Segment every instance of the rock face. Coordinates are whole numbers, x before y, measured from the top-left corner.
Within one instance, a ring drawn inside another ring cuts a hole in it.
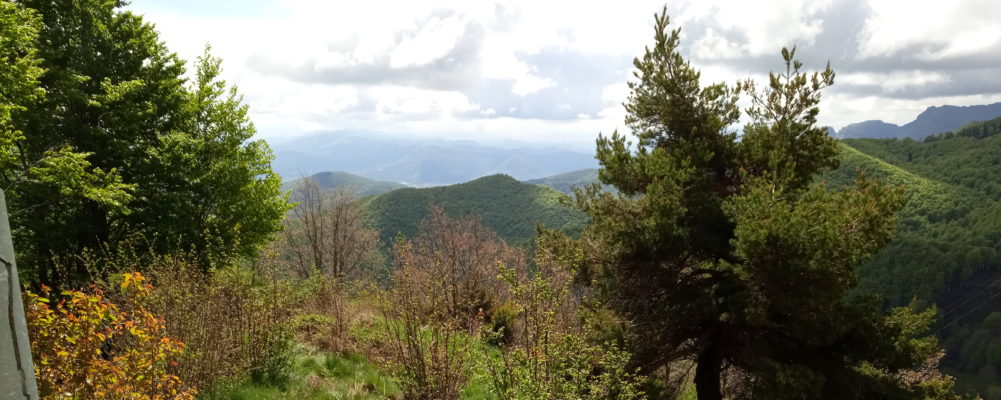
[[[877,120],[873,120],[847,125],[837,132],[837,137],[844,138],[903,138],[907,137],[917,140],[921,140],[930,135],[955,130],[970,122],[988,120],[1001,117],[1001,102],[986,105],[966,106],[931,106],[918,115],[915,120],[901,126]]]
[[[4,194],[0,189],[0,399],[38,399],[37,389],[32,364],[30,347],[24,311],[12,244]]]

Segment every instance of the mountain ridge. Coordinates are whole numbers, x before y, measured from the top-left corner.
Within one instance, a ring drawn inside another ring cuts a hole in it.
[[[343,171],[376,180],[395,182],[418,187],[434,186],[455,184],[494,174],[506,174],[520,180],[540,178],[568,171],[598,166],[593,154],[549,146],[539,147],[507,147],[480,143],[470,140],[453,141],[433,139],[388,137],[384,135],[368,132],[338,131],[321,134],[310,135],[273,145],[275,157],[273,168],[280,175],[287,178],[300,175],[304,172]]]
[[[898,125],[878,120],[868,120],[846,125],[836,132],[836,136],[843,139],[866,138],[902,138],[907,137],[917,140],[922,140],[927,136],[958,129],[967,124],[977,121],[983,121],[1001,117],[1001,102],[990,104],[966,106],[945,105],[941,106],[930,106],[917,115],[914,120],[903,125]]]
[[[364,197],[372,195],[376,195],[408,187],[408,186],[401,183],[385,181],[379,181],[358,175],[342,171],[324,171],[308,176],[308,178],[314,179],[322,190],[330,190],[338,188],[345,188],[351,190],[357,197]],[[294,180],[286,182],[282,185],[282,190],[289,190],[294,188],[303,178],[299,178]]]

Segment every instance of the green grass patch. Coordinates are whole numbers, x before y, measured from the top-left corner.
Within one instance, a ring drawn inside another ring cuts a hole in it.
[[[300,349],[296,358],[291,380],[283,386],[278,386],[246,381],[233,384],[223,384],[206,392],[201,398],[211,400],[265,400],[294,398],[300,400],[346,400],[397,399],[401,397],[399,388],[389,375],[363,356],[356,354],[337,355],[326,353],[312,353],[305,349]]]

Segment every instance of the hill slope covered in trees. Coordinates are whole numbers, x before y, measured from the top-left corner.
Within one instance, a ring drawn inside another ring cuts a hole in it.
[[[540,223],[547,228],[565,230],[571,233],[578,232],[586,220],[582,213],[568,208],[560,202],[561,193],[551,188],[520,182],[506,175],[493,175],[456,185],[426,188],[406,188],[375,196],[363,202],[370,223],[379,230],[383,243],[391,243],[398,232],[410,238],[417,235],[420,221],[428,217],[430,206],[441,206],[447,214],[454,216],[477,215],[485,226],[497,232],[499,236],[509,243],[523,245],[531,244],[536,234],[536,223]]]
[[[572,193],[572,187],[581,187],[598,182],[598,169],[591,168],[568,172],[542,178],[527,180],[526,182],[550,187],[564,193]]]
[[[1001,390],[995,382],[1001,381],[1001,352],[992,349],[1001,349],[1001,296],[997,296],[1001,277],[998,268],[1001,264],[1001,201],[1001,134],[1001,119],[972,123],[954,132],[946,132],[920,142],[909,139],[851,139],[842,141],[842,167],[823,176],[830,185],[844,185],[858,166],[866,173],[905,187],[909,202],[898,216],[897,236],[890,244],[860,268],[860,292],[881,293],[888,306],[900,306],[914,301],[923,306],[937,305],[940,311],[938,334],[946,350],[945,365],[959,375],[961,385],[980,389],[982,393]]]
[[[328,190],[338,188],[344,188],[352,191],[355,196],[362,197],[372,195],[376,195],[407,187],[406,185],[400,183],[374,180],[357,175],[341,171],[334,171],[330,172],[323,172],[314,174],[309,177],[317,183],[321,189]],[[302,178],[285,183],[282,190],[288,190],[294,187]]]

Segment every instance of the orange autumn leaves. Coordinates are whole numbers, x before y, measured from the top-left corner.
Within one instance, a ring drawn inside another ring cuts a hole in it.
[[[42,399],[118,399],[141,400],[194,399],[195,390],[187,388],[178,377],[167,372],[167,366],[180,357],[185,345],[166,336],[164,320],[150,312],[144,305],[152,288],[139,273],[125,273],[120,288],[119,306],[111,302],[101,290],[92,285],[89,291],[62,291],[58,299],[50,298],[50,288],[43,287],[41,294],[27,293],[28,323],[39,391]]]

